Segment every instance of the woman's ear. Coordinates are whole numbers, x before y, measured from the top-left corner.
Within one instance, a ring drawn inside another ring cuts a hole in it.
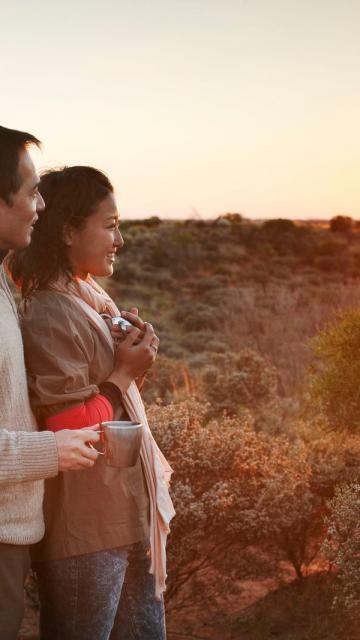
[[[63,238],[65,245],[69,247],[72,246],[72,245],[74,230],[70,225],[65,225],[62,231]]]

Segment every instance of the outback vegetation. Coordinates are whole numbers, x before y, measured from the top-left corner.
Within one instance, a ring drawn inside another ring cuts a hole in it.
[[[339,215],[326,224],[308,224],[279,219],[256,223],[230,212],[213,221],[161,221],[158,217],[123,223],[125,246],[118,257],[112,281],[104,282],[121,309],[138,306],[143,318],[151,320],[161,339],[161,351],[143,389],[155,437],[174,468],[172,491],[177,513],[168,542],[169,568],[167,600],[169,639],[266,640],[274,636],[282,640],[356,640],[359,635],[360,568],[359,564],[360,504],[360,310],[360,230],[352,219]]]

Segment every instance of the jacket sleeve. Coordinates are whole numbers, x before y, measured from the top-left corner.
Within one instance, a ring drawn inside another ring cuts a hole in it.
[[[58,471],[58,453],[56,441],[54,434],[49,431],[39,432],[9,431],[5,428],[0,428],[0,485],[4,485],[8,483],[32,481],[36,480],[45,479],[57,475]]]
[[[99,387],[90,381],[89,368],[94,356],[94,342],[92,333],[87,322],[83,320],[82,314],[61,295],[34,296],[23,310],[21,322],[30,399],[35,415],[45,418],[81,404],[99,393]]]
[[[21,323],[31,405],[41,425],[45,427],[48,418],[76,408],[87,409],[88,404],[101,393],[99,386],[112,372],[114,364],[114,355],[106,340],[99,340],[98,333],[89,322],[86,316],[76,303],[59,293],[44,291],[34,295],[23,309]]]

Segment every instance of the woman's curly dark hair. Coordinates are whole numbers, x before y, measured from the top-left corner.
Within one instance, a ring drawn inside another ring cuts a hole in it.
[[[21,287],[23,297],[28,297],[35,289],[43,289],[62,276],[72,278],[72,272],[64,237],[65,226],[80,229],[85,225],[86,219],[94,213],[101,202],[113,191],[113,187],[105,174],[95,168],[84,166],[73,166],[48,171],[41,176],[39,190],[45,202],[45,209],[39,213],[39,218],[35,224],[30,245],[26,248],[15,251],[9,259],[7,267],[13,280]]]

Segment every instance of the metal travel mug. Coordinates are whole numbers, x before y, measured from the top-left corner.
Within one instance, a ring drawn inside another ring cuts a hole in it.
[[[98,452],[105,456],[105,461],[107,465],[114,467],[122,468],[131,467],[135,465],[139,457],[142,438],[143,427],[141,423],[126,421],[111,421],[101,423],[100,428],[100,436],[105,450]]]

